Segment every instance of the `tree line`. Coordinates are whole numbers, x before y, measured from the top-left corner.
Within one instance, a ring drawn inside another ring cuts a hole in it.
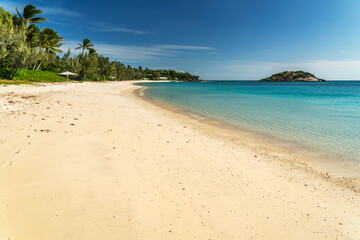
[[[110,80],[125,80],[146,78],[152,80],[159,79],[164,76],[170,80],[191,81],[196,81],[200,78],[191,74],[172,70],[152,70],[147,68],[126,66],[118,60],[113,61],[106,57],[97,53],[94,45],[89,39],[85,38],[74,50],[80,50],[80,54],[72,54],[71,49],[64,53],[60,47],[65,44],[64,39],[54,29],[47,27],[42,28],[38,27],[48,21],[48,20],[40,16],[43,12],[31,4],[20,10],[15,7],[16,15],[0,6],[0,77],[9,79],[13,79],[21,70],[32,71],[32,72],[45,71],[56,73],[67,71],[73,72],[78,74],[76,78],[80,80],[91,80],[95,81]]]

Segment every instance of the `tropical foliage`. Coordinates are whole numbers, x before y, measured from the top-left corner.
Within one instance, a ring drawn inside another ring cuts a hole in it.
[[[50,28],[45,28],[40,32],[39,37],[39,47],[43,49],[45,49],[46,52],[48,57],[49,64],[51,67],[51,54],[62,53],[62,50],[59,49],[63,43],[62,44],[63,38],[59,36],[57,32]]]
[[[0,25],[11,30],[13,29],[13,16],[10,12],[5,10],[1,7],[0,8]]]
[[[91,47],[95,47],[94,46],[89,39],[86,38],[84,39],[82,44],[80,43],[77,44],[80,46],[74,49],[77,50],[82,49],[82,53],[83,55],[85,50],[89,50],[89,54],[91,51],[91,53],[95,53],[96,52],[94,48]]]
[[[15,7],[16,13],[17,11],[17,16],[14,16],[15,21],[16,23],[20,23],[24,25],[26,27],[31,23],[35,24],[36,23],[42,23],[45,21],[47,21],[47,19],[40,17],[36,17],[36,15],[40,14],[43,12],[39,9],[37,9],[34,5],[28,4],[24,9],[22,13],[19,12],[18,7]]]
[[[80,54],[73,54],[70,49],[61,56],[58,55],[62,53],[61,47],[64,43],[64,38],[59,35],[55,30],[47,27],[40,29],[38,24],[42,24],[48,20],[41,16],[41,10],[32,5],[28,5],[22,10],[15,8],[16,14],[11,13],[0,6],[0,78],[33,81],[55,81],[66,80],[66,78],[58,77],[57,74],[64,71],[70,71],[78,74],[77,80],[91,80],[95,81],[140,79],[144,78],[151,79],[159,79],[164,76],[170,80],[198,80],[198,76],[194,76],[188,73],[174,71],[172,70],[151,70],[147,68],[143,70],[141,66],[134,68],[130,66],[126,66],[117,60],[113,61],[107,57],[97,54],[93,43],[89,39],[85,38],[74,50],[81,50]]]
[[[8,69],[8,76],[11,80],[14,77],[19,69],[28,66],[31,60],[31,50],[30,46],[26,43],[26,39],[25,28],[21,27],[11,30],[3,26],[0,26],[0,59],[1,59],[0,63],[1,67]]]
[[[274,74],[271,76],[265,79],[260,80],[260,81],[277,82],[287,82],[306,81],[326,81],[321,79],[316,78],[314,74],[308,72],[300,71],[285,71],[280,73]]]
[[[14,80],[23,80],[31,82],[59,82],[64,81],[64,77],[59,76],[58,74],[53,72],[47,71],[34,71],[27,69],[22,69],[20,70],[19,70],[14,78]]]

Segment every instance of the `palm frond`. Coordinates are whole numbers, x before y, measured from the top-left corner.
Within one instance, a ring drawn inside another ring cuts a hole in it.
[[[26,5],[24,9],[22,14],[20,13],[17,7],[15,9],[21,20],[24,25],[26,26],[30,23],[42,23],[43,21],[47,21],[47,19],[40,17],[34,17],[37,15],[43,13],[43,11],[39,9],[37,9],[34,5],[30,4],[28,5]]]
[[[55,48],[51,48],[49,49],[53,52],[62,53],[63,51],[59,49]]]
[[[30,23],[38,23],[43,24],[44,21],[49,21],[47,19],[40,17],[36,17],[38,18],[34,18],[30,19]]]
[[[23,17],[28,19],[31,18],[37,14],[36,11],[37,10],[35,6],[31,4],[27,5],[26,5],[23,11]]]
[[[88,48],[89,52],[89,53],[93,54],[97,52],[96,51],[94,48]]]

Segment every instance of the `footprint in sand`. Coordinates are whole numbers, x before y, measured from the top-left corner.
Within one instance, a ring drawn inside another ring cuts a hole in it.
[[[47,129],[41,129],[40,132],[43,132],[48,133],[53,132],[51,130]]]
[[[12,153],[14,154],[18,154],[22,152],[22,150],[20,149]]]
[[[7,161],[3,163],[2,166],[3,167],[11,167],[12,165],[12,161]]]

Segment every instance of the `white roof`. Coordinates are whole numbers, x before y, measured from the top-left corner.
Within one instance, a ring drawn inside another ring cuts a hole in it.
[[[58,75],[63,75],[67,76],[72,75],[77,75],[77,74],[69,72],[70,71],[66,71],[66,72],[61,73]]]

